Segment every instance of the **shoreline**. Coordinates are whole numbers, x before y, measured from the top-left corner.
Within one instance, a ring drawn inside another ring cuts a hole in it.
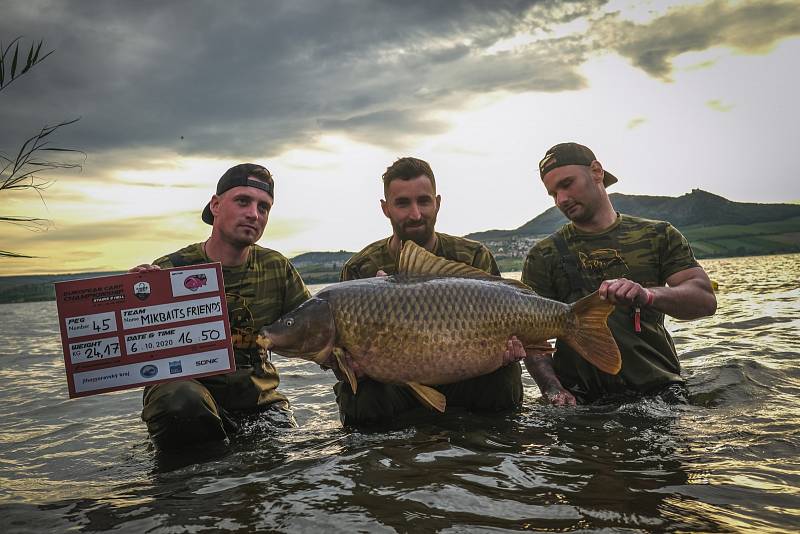
[[[55,301],[53,283],[59,281],[80,279],[124,273],[125,271],[110,272],[103,271],[95,273],[90,272],[80,273],[19,275],[0,276],[0,304],[10,304]],[[308,273],[308,277],[304,276],[303,269],[298,269],[307,286],[329,284],[338,282],[338,270],[327,276],[322,273]],[[751,254],[712,256],[697,255],[697,260],[719,260],[752,257],[773,257],[787,255],[800,254],[800,252],[778,252],[770,254]],[[519,260],[519,269],[500,269],[503,275],[521,272],[523,260]],[[34,280],[17,284],[9,283],[10,279],[29,278]],[[35,278],[46,278],[36,282]]]

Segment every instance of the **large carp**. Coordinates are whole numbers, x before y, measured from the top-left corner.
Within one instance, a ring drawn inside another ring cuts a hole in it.
[[[429,386],[450,383],[493,372],[502,365],[507,340],[514,335],[526,346],[540,345],[546,340],[559,337],[587,360],[607,373],[617,374],[621,367],[621,355],[605,321],[615,307],[594,293],[570,305],[541,297],[520,282],[492,276],[471,266],[438,257],[408,240],[402,247],[396,275],[350,281],[331,285],[274,323],[261,329],[257,340],[262,346],[285,356],[303,358],[321,364],[333,354],[356,394],[358,388],[355,374],[347,364],[346,352],[364,374],[377,381],[408,385],[422,402],[440,411],[445,409],[445,396]]]

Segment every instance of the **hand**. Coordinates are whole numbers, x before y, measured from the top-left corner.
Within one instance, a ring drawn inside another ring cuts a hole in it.
[[[557,406],[576,406],[577,403],[575,397],[567,390],[559,387],[547,391],[543,396],[550,405]]]
[[[516,336],[512,336],[507,342],[506,349],[503,355],[503,361],[502,365],[505,366],[515,362],[518,362],[525,359],[527,356],[525,348]]]
[[[531,354],[525,360],[525,365],[531,376],[535,381],[544,399],[550,404],[556,406],[576,406],[576,400],[574,396],[562,386],[560,381],[555,373],[553,366],[553,361],[549,354],[545,353],[541,354]]]
[[[382,270],[378,270],[375,276],[378,277],[384,277],[389,275],[384,271]]]
[[[601,299],[607,300],[613,304],[627,306],[645,306],[650,298],[651,290],[645,288],[639,284],[630,280],[623,278],[609,280],[603,281],[598,290]]]
[[[145,264],[141,264],[128,270],[129,273],[138,273],[154,271],[162,269],[159,265]]]

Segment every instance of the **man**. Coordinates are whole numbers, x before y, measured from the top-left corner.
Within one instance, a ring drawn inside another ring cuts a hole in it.
[[[542,296],[565,302],[572,302],[596,290],[617,307],[609,317],[609,326],[622,354],[622,368],[618,376],[603,373],[584,360],[564,343],[557,342],[555,355],[531,354],[525,360],[526,366],[547,400],[555,405],[572,405],[614,396],[657,395],[670,402],[685,402],[685,388],[675,347],[663,323],[665,314],[680,319],[692,319],[712,315],[716,312],[716,301],[709,278],[697,262],[686,239],[667,222],[649,220],[616,213],[605,189],[618,179],[604,169],[591,150],[577,143],[562,143],[549,149],[539,164],[540,176],[548,193],[570,222],[532,248],[524,263],[522,280]]]
[[[391,236],[371,244],[355,255],[345,264],[341,273],[341,281],[395,274],[398,254],[404,241],[411,240],[438,256],[468,264],[499,277],[499,270],[493,257],[487,248],[478,242],[437,232],[434,229],[442,198],[436,194],[435,177],[428,163],[414,157],[404,157],[394,162],[383,175],[385,201],[381,200],[382,211],[391,223],[393,231]],[[498,347],[498,353],[505,349],[504,360],[510,363],[491,374],[448,385],[436,386],[438,390],[447,396],[448,407],[460,407],[472,410],[498,411],[512,408],[521,404],[522,394],[521,369],[516,360],[524,356],[524,350],[517,338],[512,338],[505,347]],[[354,395],[348,382],[340,380],[334,387],[343,425],[372,425],[389,422],[392,418],[421,406],[408,387],[381,383],[363,377],[358,383],[358,393]]]
[[[269,170],[259,165],[244,163],[228,169],[218,181],[216,191],[202,213],[202,220],[212,226],[211,235],[205,242],[193,244],[154,261],[154,265],[141,265],[130,270],[134,272],[221,261],[237,370],[229,374],[175,381],[146,387],[144,392],[142,417],[156,445],[163,449],[177,449],[188,445],[227,439],[228,433],[237,430],[238,424],[233,415],[269,409],[270,417],[279,424],[295,424],[287,400],[277,389],[279,378],[275,368],[254,340],[259,328],[271,323],[309,298],[309,293],[296,270],[282,254],[255,244],[263,234],[274,199],[274,182]]]

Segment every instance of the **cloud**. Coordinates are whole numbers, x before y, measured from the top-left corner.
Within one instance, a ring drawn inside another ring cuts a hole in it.
[[[707,102],[706,104],[710,109],[721,112],[727,112],[731,111],[734,107],[733,105],[723,103],[719,100],[715,99]]]
[[[731,3],[722,1],[673,9],[647,24],[636,24],[604,10],[605,0],[473,0],[389,2],[368,0],[255,2],[164,2],[112,3],[100,0],[71,3],[43,0],[34,4],[18,2],[4,7],[0,35],[42,39],[55,53],[0,95],[0,148],[11,149],[46,123],[82,117],[53,140],[59,144],[88,152],[87,173],[98,179],[112,177],[114,169],[159,167],[186,156],[246,160],[274,157],[292,148],[313,146],[324,134],[335,133],[397,151],[414,136],[439,134],[447,130],[446,113],[464,108],[472,99],[494,92],[558,92],[579,90],[590,86],[579,70],[594,55],[612,52],[621,54],[650,75],[668,81],[672,58],[683,53],[724,44],[744,53],[763,52],[783,37],[800,34],[800,18],[796,2],[768,0]],[[588,30],[566,29],[575,21],[587,21]],[[522,36],[524,43],[511,48],[499,46]]]
[[[0,147],[10,146],[45,122],[81,117],[61,138],[89,153],[90,159],[107,150],[244,159],[277,155],[288,148],[307,145],[334,129],[378,143],[400,127],[427,133],[440,133],[446,126],[433,114],[465,105],[469,98],[493,91],[574,90],[586,85],[574,68],[582,62],[587,48],[573,40],[546,40],[517,54],[485,54],[494,43],[519,33],[540,30],[590,14],[601,2],[567,2],[524,0],[427,2],[310,1],[249,3],[150,2],[146,5],[89,1],[68,6],[56,1],[6,5],[0,25],[0,36],[23,33],[33,39],[42,38],[55,53],[1,95],[0,123],[13,126],[0,129]]]
[[[627,127],[628,129],[632,130],[645,123],[648,120],[644,117],[635,117],[628,122]]]
[[[85,222],[74,224],[67,221],[58,223],[45,231],[33,233],[29,232],[16,232],[8,236],[4,236],[3,242],[9,242],[8,247],[18,247],[24,244],[29,244],[34,246],[57,245],[74,242],[83,245],[106,242],[112,247],[128,240],[151,238],[153,228],[158,228],[158,239],[177,241],[188,241],[196,238],[197,234],[195,227],[188,227],[184,224],[171,224],[162,215],[153,217],[138,217],[99,221]],[[176,213],[171,217],[178,221],[187,220],[190,216],[197,218],[197,212]]]
[[[436,134],[446,131],[447,127],[442,121],[434,119],[426,119],[423,112],[415,110],[385,110],[352,117],[344,119],[319,119],[319,127],[326,131],[334,131],[348,134],[351,138],[368,143],[380,136],[386,146],[395,147],[402,146],[406,139],[421,134]]]
[[[704,5],[695,5],[675,8],[646,24],[638,24],[628,21],[621,21],[615,12],[596,21],[590,33],[595,35],[595,48],[609,47],[630,60],[635,65],[654,77],[668,82],[672,76],[671,59],[686,52],[705,50],[715,46],[729,46],[742,53],[765,53],[782,38],[800,35],[800,8],[796,1],[765,0],[761,1],[732,2],[724,0],[715,0]]]
[[[0,246],[3,250],[41,249],[52,246],[62,247],[76,244],[82,247],[120,247],[122,243],[153,241],[184,244],[198,241],[198,236],[208,235],[211,227],[200,221],[200,209],[173,213],[168,216],[133,217],[108,220],[76,223],[60,222],[40,231],[15,231],[3,236]],[[306,231],[313,226],[313,221],[283,217],[269,221],[265,233],[271,239],[287,238]]]

